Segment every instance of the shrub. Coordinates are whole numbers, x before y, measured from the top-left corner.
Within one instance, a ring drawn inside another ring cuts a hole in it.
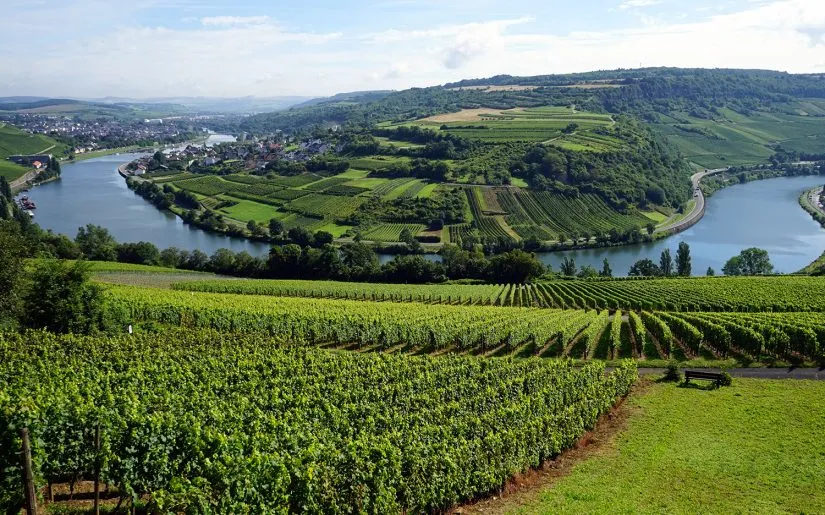
[[[678,362],[676,360],[670,359],[667,364],[665,374],[663,379],[666,381],[678,382],[681,380],[681,376],[679,372]]]
[[[728,373],[724,371],[721,372],[722,379],[720,383],[720,386],[731,386],[732,384],[732,376]]]

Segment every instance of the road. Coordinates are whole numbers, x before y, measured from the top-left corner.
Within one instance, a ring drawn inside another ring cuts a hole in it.
[[[722,172],[727,170],[727,168],[706,170],[694,173],[691,177],[692,189],[694,193],[695,204],[693,208],[687,215],[680,219],[673,222],[657,228],[654,232],[658,233],[677,231],[690,226],[697,222],[704,213],[705,201],[704,195],[699,186],[702,178],[717,173]]]
[[[823,190],[823,187],[821,187],[812,189],[809,193],[808,199],[811,206],[825,216],[825,205],[819,204],[819,197]]]

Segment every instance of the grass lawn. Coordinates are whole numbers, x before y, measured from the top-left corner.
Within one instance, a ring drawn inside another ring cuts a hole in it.
[[[0,159],[0,176],[5,177],[9,182],[22,176],[30,170],[30,168],[23,167],[11,162],[4,159]]]
[[[825,382],[788,380],[735,379],[732,387],[709,391],[678,387],[673,384],[652,384],[641,394],[632,394],[623,408],[630,412],[625,429],[590,457],[574,466],[569,474],[544,488],[503,499],[502,511],[520,513],[825,513]]]
[[[345,186],[351,186],[372,189],[382,184],[389,182],[389,179],[383,178],[359,178],[342,184]]]
[[[522,178],[516,177],[512,177],[511,180],[511,185],[523,188],[527,188],[529,186],[527,182],[527,181]]]
[[[220,211],[237,220],[244,222],[251,220],[264,223],[268,222],[271,218],[275,217],[277,211],[275,207],[255,202],[244,200],[238,200],[236,205],[220,210]]]
[[[428,184],[416,194],[416,198],[430,198],[438,187],[440,184],[434,183]]]
[[[337,177],[356,179],[365,178],[370,172],[366,170],[348,169],[348,170],[336,176]]]
[[[348,226],[340,225],[333,223],[329,223],[318,228],[317,231],[324,231],[328,232],[334,236],[334,237],[338,238],[344,235],[344,233],[352,227]]]
[[[653,210],[647,211],[641,211],[641,213],[652,221],[658,224],[665,222],[669,217],[663,213]]]

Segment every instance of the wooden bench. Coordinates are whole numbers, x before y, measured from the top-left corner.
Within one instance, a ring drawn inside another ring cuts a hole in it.
[[[723,381],[723,376],[721,373],[700,371],[695,371],[685,370],[685,382],[689,382],[691,378],[692,379],[697,379],[714,381],[717,386],[721,386]]]

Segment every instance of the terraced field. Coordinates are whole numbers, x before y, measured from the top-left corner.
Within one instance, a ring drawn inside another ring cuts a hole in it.
[[[793,363],[825,363],[825,312],[798,311],[807,304],[787,305],[789,312],[627,311],[602,308],[568,309],[527,307],[572,301],[577,293],[558,284],[480,286],[458,285],[432,286],[389,285],[298,281],[212,281],[179,282],[172,287],[183,292],[160,296],[140,293],[128,308],[135,320],[153,320],[169,309],[180,315],[163,315],[164,322],[192,320],[183,314],[191,309],[212,313],[220,306],[221,317],[195,316],[194,323],[201,327],[249,327],[253,316],[255,330],[296,335],[296,330],[315,344],[358,342],[362,345],[378,343],[376,329],[361,327],[346,338],[335,332],[335,320],[344,315],[350,325],[369,312],[369,320],[380,320],[387,339],[378,350],[404,345],[407,349],[441,353],[444,349],[482,354],[549,357],[568,356],[580,359],[614,359],[627,356],[639,359],[716,360],[733,359],[743,363],[778,360]],[[439,344],[428,343],[427,326],[437,322]],[[306,300],[305,311],[315,313],[310,326],[302,317],[301,300]],[[420,334],[409,334],[405,324],[418,319]],[[116,298],[129,294],[127,289],[110,290]],[[246,309],[236,312],[226,306],[242,306]],[[450,320],[447,326],[435,320]]]
[[[534,108],[520,108],[505,110],[481,109],[467,109],[454,113],[444,114],[418,120],[415,124],[448,132],[466,138],[489,142],[503,143],[519,141],[548,141],[563,136],[562,129],[573,123],[578,125],[577,131],[586,134],[577,139],[571,139],[569,145],[577,144],[588,150],[599,151],[610,150],[621,146],[619,140],[606,136],[595,135],[591,130],[597,127],[606,127],[612,125],[613,121],[609,115],[577,111],[566,107],[547,106]]]
[[[825,104],[819,99],[785,105],[786,112],[763,112],[755,111],[746,116],[726,108],[719,109],[719,115],[712,120],[697,118],[685,113],[675,113],[670,117],[665,117],[655,127],[680,149],[687,159],[707,168],[763,162],[773,154],[773,146],[780,144],[784,149],[815,153],[820,152],[825,144],[825,132],[820,118],[808,115],[821,111]]]
[[[519,307],[542,307],[572,309],[606,309],[681,311],[754,312],[825,312],[825,277],[791,276],[769,276],[765,277],[727,277],[664,279],[567,280],[494,286],[488,285],[406,285],[396,292],[394,285],[365,283],[324,283],[316,281],[269,281],[253,280],[214,285],[180,284],[181,289],[220,288],[214,291],[245,293],[265,293],[270,291],[275,295],[304,296],[318,296],[318,285],[325,284],[324,291],[339,291],[341,297],[352,298],[354,292],[365,293],[366,297],[375,300],[377,295],[383,295],[382,300]],[[456,237],[460,238],[460,227],[453,227],[457,233]]]
[[[475,227],[486,237],[495,238],[503,237],[516,240],[533,236],[542,241],[556,240],[561,234],[567,237],[573,235],[606,233],[612,228],[622,231],[634,229],[639,230],[654,221],[638,212],[620,213],[608,205],[596,195],[588,194],[572,197],[546,192],[535,192],[518,188],[491,188],[471,187],[466,189]]]
[[[400,236],[405,227],[414,236],[424,229],[426,225],[420,224],[379,224],[363,233],[362,237],[366,240],[385,242],[396,242],[400,240]]]

